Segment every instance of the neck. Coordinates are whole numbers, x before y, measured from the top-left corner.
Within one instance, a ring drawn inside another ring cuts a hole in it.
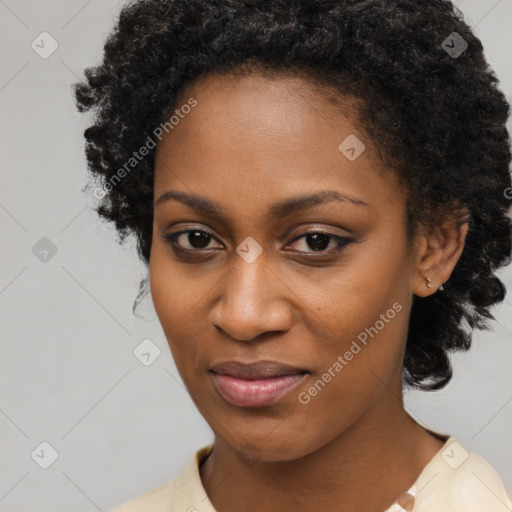
[[[215,437],[214,450],[200,468],[201,480],[211,502],[218,512],[259,511],[275,512],[297,508],[306,510],[329,509],[341,512],[372,511],[383,511],[390,507],[401,493],[406,492],[416,480],[425,466],[440,449],[443,443],[424,430],[404,411],[401,391],[397,396],[386,387],[374,403],[356,423],[316,451],[296,460],[273,462],[243,460],[219,438]]]

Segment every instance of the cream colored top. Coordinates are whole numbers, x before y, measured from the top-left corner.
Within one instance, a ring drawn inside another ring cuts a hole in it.
[[[512,512],[512,503],[507,495],[500,477],[489,463],[479,455],[471,453],[457,440],[451,435],[442,448],[425,467],[414,484],[407,492],[416,498],[411,512]],[[212,444],[198,450],[180,475],[108,512],[216,512],[206,493],[201,481],[199,470],[201,463],[209,455],[213,448]],[[396,503],[384,512],[402,512],[406,510]]]

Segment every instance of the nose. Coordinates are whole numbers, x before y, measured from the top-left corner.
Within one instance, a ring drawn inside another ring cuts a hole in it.
[[[263,252],[255,261],[249,263],[236,255],[233,265],[218,285],[218,295],[209,314],[209,319],[211,323],[222,330],[231,338],[241,341],[250,341],[265,333],[276,332],[285,332],[290,329],[293,318],[292,309],[294,293],[290,290],[290,284],[286,282],[276,269],[269,266],[268,260]]]

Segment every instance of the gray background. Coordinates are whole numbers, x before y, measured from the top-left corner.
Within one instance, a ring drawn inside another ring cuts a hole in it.
[[[123,2],[111,0],[0,0],[0,37],[2,64],[0,71],[0,140],[2,167],[0,194],[0,220],[2,228],[0,283],[1,351],[0,427],[1,431],[0,484],[0,511],[83,511],[104,510],[157,486],[180,472],[197,449],[213,441],[212,433],[184,389],[149,297],[139,311],[143,318],[133,316],[131,308],[146,268],[137,259],[134,243],[118,247],[111,227],[100,222],[91,208],[95,201],[80,190],[87,181],[82,132],[91,122],[75,110],[70,84],[81,78],[85,67],[99,63],[103,43]],[[453,356],[455,376],[448,388],[436,393],[409,392],[406,396],[407,409],[423,426],[458,437],[469,449],[484,456],[499,473],[512,497],[512,308],[509,296],[495,311],[497,319],[493,332],[476,332],[471,352]],[[512,97],[511,35],[512,0],[487,1],[463,0],[456,3],[479,37],[508,97]],[[58,49],[47,59],[41,58],[30,45],[45,30],[58,42]],[[132,352],[147,337],[160,349],[162,355],[145,367]],[[32,249],[46,236],[58,251],[41,261]],[[58,458],[46,470],[39,466],[50,460],[50,450],[39,445],[46,440],[58,452]],[[500,272],[508,289],[512,290],[512,268]]]

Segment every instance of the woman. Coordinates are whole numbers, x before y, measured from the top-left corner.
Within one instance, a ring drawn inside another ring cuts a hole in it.
[[[455,437],[427,430],[405,413],[402,397],[402,385],[428,390],[442,389],[452,377],[448,351],[470,349],[471,328],[487,329],[491,306],[504,300],[505,288],[493,271],[509,262],[511,247],[508,106],[484,57],[481,44],[448,1],[307,0],[264,2],[260,0],[140,0],[126,5],[106,45],[102,64],[85,71],[86,81],[76,85],[77,108],[96,112],[94,124],[85,131],[89,169],[100,181],[93,194],[101,200],[97,212],[117,226],[121,241],[133,233],[148,271],[152,300],[184,384],[215,435],[214,443],[197,451],[181,475],[116,508],[115,512],[158,510],[226,512],[298,510],[456,512],[511,510],[501,478],[484,458],[469,452]]]

